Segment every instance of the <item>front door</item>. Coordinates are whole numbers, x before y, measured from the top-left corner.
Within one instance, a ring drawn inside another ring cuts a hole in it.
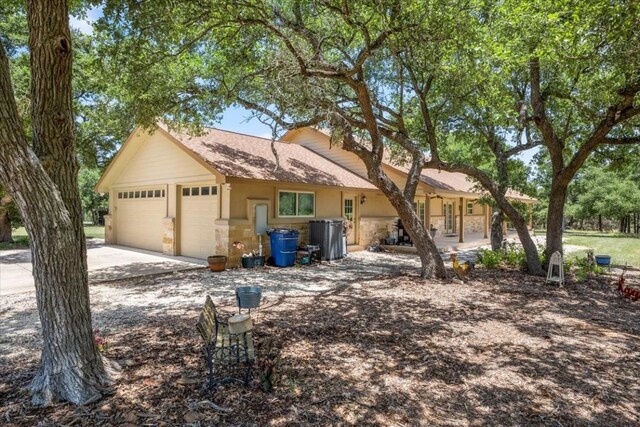
[[[357,196],[351,195],[345,195],[343,201],[343,218],[345,218],[351,222],[352,226],[347,236],[347,244],[352,245],[356,243],[356,233],[357,227],[356,206]]]
[[[445,234],[450,234],[454,232],[454,220],[453,209],[453,205],[454,204],[445,202],[444,204],[445,226],[445,231],[444,229]]]

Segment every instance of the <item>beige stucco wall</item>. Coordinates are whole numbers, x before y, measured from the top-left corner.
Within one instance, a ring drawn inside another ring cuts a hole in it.
[[[232,247],[234,241],[241,241],[248,250],[257,250],[259,238],[255,234],[255,204],[268,204],[268,227],[273,228],[290,228],[300,230],[300,244],[308,243],[309,233],[309,221],[315,219],[333,219],[342,217],[342,203],[344,197],[356,196],[356,216],[360,222],[356,235],[356,244],[369,244],[377,225],[371,225],[377,222],[392,222],[397,215],[390,203],[382,194],[374,191],[332,187],[282,183],[275,183],[230,179],[229,219],[222,218],[216,221],[217,232],[216,239],[218,253],[230,256],[229,266],[239,265],[242,253]],[[312,191],[315,195],[315,217],[278,217],[277,191]],[[263,236],[263,255],[270,256],[269,236]],[[366,203],[360,203],[362,196],[366,196]],[[225,241],[222,236],[225,231],[229,233]]]
[[[158,211],[161,242],[162,251],[172,256],[179,253],[180,222],[175,219],[179,217],[179,205],[181,185],[191,185],[204,182],[210,185],[216,183],[216,178],[214,174],[176,145],[163,133],[159,131],[151,135],[140,133],[130,140],[116,159],[111,171],[110,198],[109,203],[110,221],[108,244],[117,244],[119,239],[117,225],[118,221],[117,198],[118,191],[124,189],[155,189],[160,188],[165,190],[165,202],[162,209]],[[215,238],[212,233],[211,239]]]

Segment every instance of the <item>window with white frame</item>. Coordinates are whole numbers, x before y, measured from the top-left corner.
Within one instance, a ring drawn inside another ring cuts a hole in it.
[[[473,215],[473,207],[474,203],[472,202],[467,202],[466,209],[466,214],[469,215]]]
[[[278,217],[315,217],[315,193],[311,192],[293,191],[278,191]]]
[[[165,198],[165,189],[158,189],[156,190],[147,190],[125,191],[120,191],[116,194],[118,199],[130,199],[153,198]]]
[[[217,186],[192,186],[194,187],[182,186],[182,197],[201,196],[217,196]]]

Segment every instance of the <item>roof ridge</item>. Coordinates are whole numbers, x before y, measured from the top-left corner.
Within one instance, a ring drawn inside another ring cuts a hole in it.
[[[268,141],[272,141],[272,138],[268,138],[260,136],[252,135],[247,133],[230,130],[218,128],[216,127],[203,127],[204,129],[236,134],[238,135],[251,137],[253,138],[260,139]],[[278,143],[287,144],[279,139],[276,139],[275,142],[280,142]]]

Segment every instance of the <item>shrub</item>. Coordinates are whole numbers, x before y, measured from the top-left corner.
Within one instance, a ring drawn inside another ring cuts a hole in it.
[[[518,245],[514,243],[509,243],[504,250],[504,262],[508,265],[514,267],[526,268],[526,258],[525,253],[523,248]]]
[[[575,272],[576,278],[579,282],[583,282],[587,279],[590,274],[603,274],[605,270],[601,267],[596,264],[591,258],[591,261],[588,257],[584,257],[575,259]],[[567,265],[567,269],[570,269],[574,263],[569,264],[571,265]]]
[[[494,269],[498,267],[502,263],[504,255],[502,251],[494,251],[487,249],[480,249],[478,254],[477,259],[478,264],[484,265],[488,269]]]

